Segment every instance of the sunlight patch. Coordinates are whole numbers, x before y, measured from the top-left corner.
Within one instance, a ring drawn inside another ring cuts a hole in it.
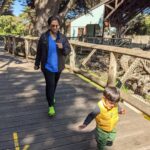
[[[28,135],[22,140],[23,144],[28,144],[33,143],[33,142],[35,139],[36,138],[32,135]]]
[[[83,130],[79,129],[79,125],[82,125],[85,118],[83,118],[83,120],[76,123],[70,124],[69,124],[67,128],[73,131],[80,132],[92,132],[95,128],[96,124],[95,126],[95,121],[93,121],[84,129]]]

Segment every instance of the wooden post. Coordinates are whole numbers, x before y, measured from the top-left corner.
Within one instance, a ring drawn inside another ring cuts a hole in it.
[[[4,36],[4,50],[8,51],[7,50],[7,38],[8,37]]]
[[[13,49],[12,54],[15,55],[16,47],[16,38],[14,37],[12,37],[13,45],[12,51]]]
[[[29,48],[29,40],[27,39],[25,39],[25,57],[28,61]]]
[[[8,48],[8,51],[10,54],[11,50],[11,37],[8,36],[7,44]]]
[[[117,67],[117,54],[112,52],[110,54],[110,62],[108,75],[107,86],[115,86],[116,85],[116,81]]]
[[[75,60],[76,56],[75,49],[75,45],[74,47],[71,43],[71,48],[70,61],[70,71],[72,72],[75,68]]]

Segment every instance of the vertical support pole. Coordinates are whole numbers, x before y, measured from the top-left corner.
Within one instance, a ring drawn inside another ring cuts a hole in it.
[[[8,52],[11,53],[11,37],[8,36],[7,44],[8,48]]]
[[[109,69],[108,76],[107,85],[110,86],[115,86],[116,85],[116,81],[117,69],[117,54],[112,52],[110,54],[110,60]]]
[[[15,55],[16,49],[16,38],[14,37],[12,37],[13,44],[13,48],[12,51],[13,49],[12,54]]]
[[[72,73],[75,68],[75,60],[76,56],[75,49],[75,45],[74,47],[71,43],[71,48],[70,61],[70,70]]]
[[[4,50],[8,51],[7,50],[7,36],[4,36]]]
[[[28,62],[28,60],[29,48],[29,40],[27,39],[25,39],[25,57]]]

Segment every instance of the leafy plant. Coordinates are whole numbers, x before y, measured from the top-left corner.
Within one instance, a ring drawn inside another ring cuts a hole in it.
[[[2,15],[4,16],[0,16],[0,34],[2,35],[6,35],[10,34],[15,35],[25,35],[26,31],[25,24],[21,22],[23,21],[18,17],[6,15],[7,16]]]

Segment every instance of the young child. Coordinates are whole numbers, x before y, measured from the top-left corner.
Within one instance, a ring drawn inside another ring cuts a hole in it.
[[[119,119],[118,114],[124,114],[125,112],[125,110],[120,108],[118,105],[119,100],[120,98],[120,94],[119,89],[118,91],[116,87],[106,87],[103,93],[103,97],[102,98],[98,103],[94,110],[87,116],[83,124],[79,126],[80,129],[84,129],[95,117],[96,125],[96,138],[98,150],[104,150],[106,146],[112,146],[114,140],[116,136],[116,132],[115,127]]]

